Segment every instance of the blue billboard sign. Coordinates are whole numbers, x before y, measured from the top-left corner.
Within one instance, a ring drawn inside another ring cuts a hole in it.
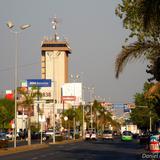
[[[41,87],[51,87],[51,79],[28,79],[27,82],[27,87],[34,87],[32,86]]]

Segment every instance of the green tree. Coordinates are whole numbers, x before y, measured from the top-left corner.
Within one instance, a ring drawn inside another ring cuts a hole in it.
[[[0,99],[0,128],[4,129],[6,127],[4,126],[9,126],[9,122],[14,119],[14,101],[3,98],[4,99]]]
[[[62,117],[62,125],[65,126],[64,117],[67,116],[68,118],[67,122],[68,124],[68,129],[70,130],[71,127],[73,130],[73,118],[74,118],[76,113],[73,108],[68,108],[70,109],[65,110]]]
[[[118,6],[115,11],[116,15],[120,17],[122,19],[124,28],[129,29],[130,33],[129,37],[126,38],[125,43],[126,43],[122,48],[121,52],[120,53],[117,57],[116,59],[115,66],[116,77],[118,78],[120,73],[122,72],[125,66],[128,62],[142,58],[142,57],[148,60],[149,60],[150,66],[154,66],[151,72],[149,72],[153,75],[155,75],[150,80],[154,79],[159,80],[160,78],[158,73],[157,75],[157,69],[159,74],[159,67],[156,67],[158,63],[157,62],[158,56],[159,58],[160,48],[159,34],[160,32],[159,27],[160,22],[159,18],[160,10],[160,4],[158,0],[149,0],[151,1],[145,0],[122,0],[122,3],[118,5]],[[158,75],[158,77],[155,76]]]
[[[76,122],[79,122],[79,126],[81,129],[82,131],[83,125],[83,106],[81,105],[79,105],[77,109],[76,107],[75,113],[76,111],[75,116],[75,118]],[[85,115],[84,114],[84,116],[85,116]]]
[[[147,91],[145,95],[146,97],[146,98],[150,99],[150,102],[151,100],[153,107],[154,105],[154,109],[157,114],[160,120],[160,82],[159,82],[157,83],[156,83],[150,87],[148,91]]]
[[[103,130],[111,125],[112,127],[117,128],[119,125],[116,121],[112,119],[112,114],[105,109],[97,100],[94,100],[92,107],[92,111],[93,123],[93,128],[96,128],[98,130]],[[91,106],[88,106],[89,110],[86,115],[86,119],[89,124],[90,121],[90,112]]]
[[[154,99],[150,99],[152,98],[148,96],[148,92],[154,85],[153,83],[149,83],[145,82],[144,85],[143,91],[140,93],[136,93],[134,96],[136,108],[134,109],[132,109],[131,115],[131,119],[133,123],[137,124],[139,128],[144,129],[149,129],[149,120],[151,116],[152,118],[153,125],[158,119],[158,115],[155,109],[155,103]],[[151,127],[155,127],[154,125]]]
[[[145,130],[149,129],[149,120],[150,116],[149,112],[150,114],[150,109],[145,107],[138,107],[138,106],[134,109],[133,109],[130,115],[131,117],[131,119],[135,125],[136,123],[137,125],[140,129],[145,129]]]
[[[28,112],[28,145],[31,145],[31,118],[33,111],[33,109],[34,101],[37,96],[41,97],[41,93],[40,93],[38,88],[37,87],[33,87],[28,91],[29,90],[18,89],[18,93],[21,95],[21,99],[18,104],[19,105],[20,105],[25,108],[27,108]]]

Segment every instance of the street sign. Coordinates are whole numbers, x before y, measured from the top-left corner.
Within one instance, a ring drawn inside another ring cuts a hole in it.
[[[39,87],[51,87],[51,79],[28,79],[27,82],[27,87],[34,87],[32,86]]]

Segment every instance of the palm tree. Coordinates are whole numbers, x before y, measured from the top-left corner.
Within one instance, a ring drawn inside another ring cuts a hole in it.
[[[138,14],[139,18],[140,16],[140,20],[144,23],[142,23],[144,28],[144,30],[149,31],[158,31],[159,33],[160,25],[160,1],[158,0],[139,0],[141,1],[137,1],[139,7]]]
[[[158,42],[153,41],[148,41],[140,42],[138,41],[133,43],[128,45],[128,46],[123,47],[122,51],[118,55],[116,59],[115,65],[116,77],[117,79],[119,76],[119,75],[123,70],[125,66],[128,62],[136,59],[140,59],[141,57],[145,58],[154,59],[158,58],[160,51],[160,43]]]
[[[2,131],[5,127],[5,125],[7,126],[12,119],[13,121],[14,115],[14,102],[13,100],[9,100],[4,98],[2,99],[0,99],[0,128],[2,128]]]
[[[151,86],[147,92],[145,94],[145,98],[149,99],[153,104],[154,108],[154,109],[159,117],[160,117],[160,82],[155,83],[153,86]]]
[[[68,126],[69,124],[68,128],[70,131],[70,128],[73,128],[73,119],[75,116],[75,112],[73,108],[68,108],[70,109],[65,110],[63,114],[62,121],[63,122],[64,122],[63,117],[67,116],[68,118]]]
[[[115,69],[116,75],[115,73],[116,78],[118,78],[120,73],[122,72],[125,66],[129,61],[134,60],[140,59],[141,57],[146,58],[148,59],[151,65],[156,66],[156,60],[160,55],[160,37],[159,39],[160,31],[160,1],[158,0],[144,0],[130,1],[124,0],[122,5],[119,5],[119,10],[117,15],[121,18],[123,18],[123,23],[126,28],[130,29],[131,33],[130,37],[136,36],[137,40],[133,43],[130,44],[123,47],[119,55],[117,56],[115,64]],[[159,67],[154,67],[157,68]]]
[[[110,124],[111,124],[111,125],[116,127],[117,126],[117,122],[115,122],[112,118],[112,114],[103,107],[99,102],[95,100],[92,106],[93,122],[94,126],[97,130],[99,129],[104,130],[107,125]]]
[[[22,107],[27,109],[28,113],[28,145],[31,145],[31,118],[33,111],[33,107],[35,98],[38,96],[40,97],[41,96],[41,92],[40,94],[39,89],[36,88],[38,87],[33,87],[28,91],[29,90],[18,89],[18,93],[21,95],[21,98],[18,104],[18,105],[22,106]]]

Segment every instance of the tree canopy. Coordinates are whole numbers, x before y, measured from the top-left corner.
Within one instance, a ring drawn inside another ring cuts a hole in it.
[[[14,118],[14,101],[3,98],[4,99],[0,99],[0,126],[1,126],[0,128],[3,128],[4,130],[5,125],[9,124],[11,120],[15,119]]]
[[[132,109],[131,115],[131,119],[133,122],[133,123],[137,124],[139,128],[144,129],[149,129],[149,120],[151,116],[153,124],[160,118],[160,114],[157,111],[156,104],[154,99],[148,96],[149,93],[148,93],[150,89],[154,86],[154,83],[149,83],[145,82],[144,85],[143,91],[140,93],[136,93],[134,97],[135,101],[136,108],[134,109]],[[151,127],[155,127],[154,125]]]
[[[149,80],[153,80],[155,79],[159,81],[160,79],[160,75],[156,73],[160,73],[158,65],[157,60],[160,55],[160,21],[159,17],[160,13],[160,1],[158,0],[122,0],[120,4],[116,7],[115,13],[118,17],[122,19],[123,24],[124,28],[129,30],[130,31],[130,35],[126,38],[124,47],[123,45],[122,48],[116,59],[115,66],[116,77],[118,78],[120,73],[122,72],[125,66],[128,62],[142,58],[149,60],[150,65],[148,69],[149,73],[153,75],[153,77]]]

